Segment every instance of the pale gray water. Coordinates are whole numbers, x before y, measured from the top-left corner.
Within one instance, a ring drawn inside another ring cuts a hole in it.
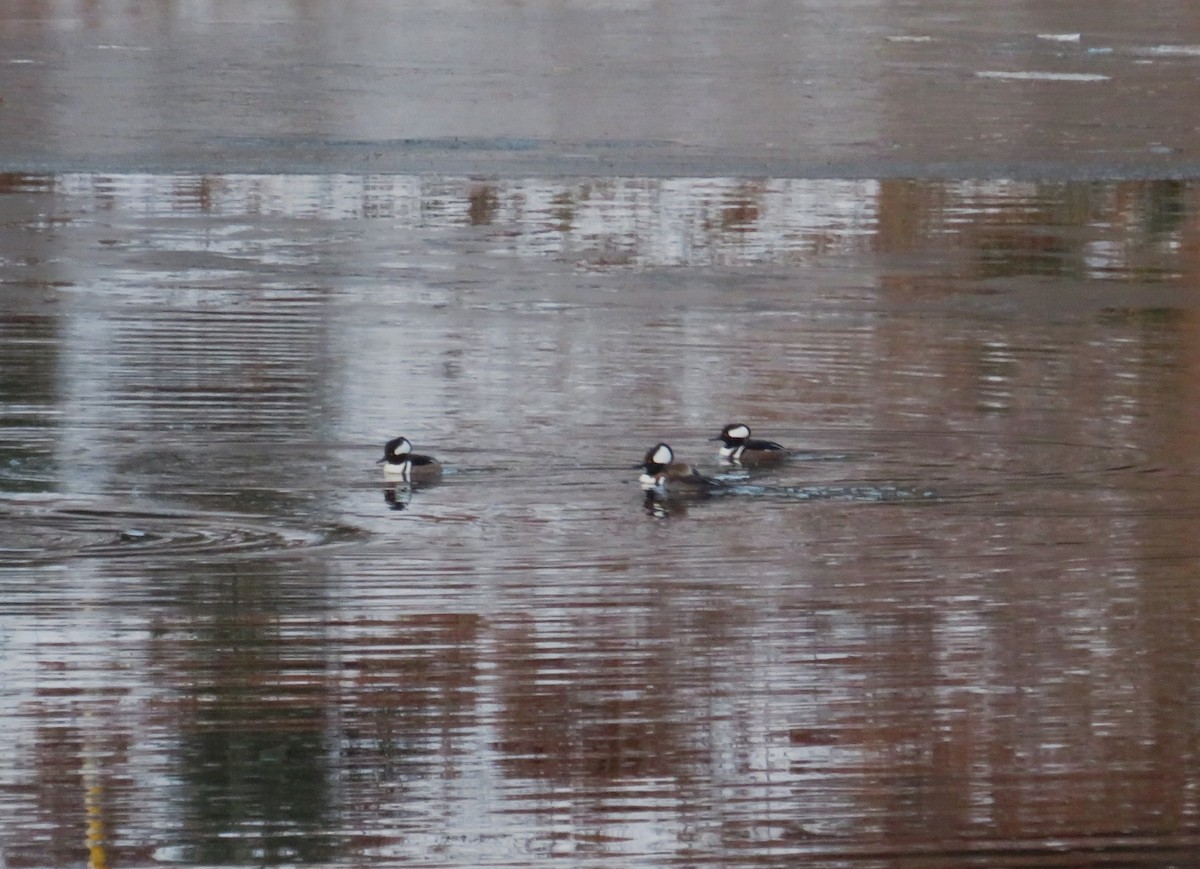
[[[0,852],[11,868],[95,864],[528,866],[691,865],[1186,865],[1197,847],[1196,527],[1197,191],[1194,184],[845,181],[697,178],[501,179],[376,175],[10,175],[0,198],[0,492],[1,722],[10,748],[0,756]],[[657,439],[730,484],[730,493],[658,514],[645,508],[632,467]],[[706,439],[733,418],[798,450],[787,466],[746,475],[717,467]],[[383,441],[401,431],[448,464],[442,483],[390,501],[375,463]]]
[[[1200,175],[1200,145],[1190,107],[1200,102],[1200,33],[1193,0],[1109,3],[1075,0],[533,0],[483,3],[457,0],[270,0],[241,4],[179,0],[132,5],[126,0],[9,0],[0,10],[0,169],[30,172],[372,172],[596,177],[649,176],[1147,178]]]

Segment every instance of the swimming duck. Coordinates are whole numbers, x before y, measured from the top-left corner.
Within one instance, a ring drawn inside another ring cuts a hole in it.
[[[710,440],[723,442],[718,451],[718,458],[729,462],[745,465],[765,464],[781,461],[787,458],[789,451],[780,444],[772,441],[751,438],[751,429],[743,423],[732,423],[725,426],[720,434]]]
[[[413,453],[411,443],[406,437],[400,436],[389,441],[384,447],[384,457],[377,463],[382,464],[385,478],[407,482],[427,482],[437,479],[442,474],[442,463],[435,458]]]
[[[646,453],[642,466],[642,473],[639,478],[642,488],[662,493],[687,494],[703,494],[720,485],[717,481],[701,475],[695,468],[688,464],[674,461],[674,454],[672,448],[664,442],[659,442]]]

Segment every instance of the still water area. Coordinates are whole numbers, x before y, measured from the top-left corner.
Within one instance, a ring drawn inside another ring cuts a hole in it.
[[[418,175],[86,174],[0,176],[0,729],[0,866],[230,865],[979,867],[1089,865],[1189,866],[1200,849],[1200,452],[1200,185],[1178,181],[1061,182],[676,178],[480,178]],[[646,499],[635,467],[658,440],[726,485],[709,499]],[[733,420],[794,450],[786,464],[757,470],[718,465],[711,437]],[[385,484],[376,461],[397,433],[445,463],[441,481],[414,489]]]

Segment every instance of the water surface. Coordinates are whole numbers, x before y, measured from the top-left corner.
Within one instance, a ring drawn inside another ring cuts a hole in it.
[[[374,172],[589,176],[984,177],[1197,177],[1200,151],[1190,107],[1200,101],[1200,27],[1192,0],[1102,4],[1086,0],[835,0],[613,0],[480,3],[463,0],[281,0],[236,6],[173,0],[131,5],[125,0],[10,0],[0,10],[0,167],[25,171]]]
[[[474,866],[672,866],[1187,865],[1197,848],[1197,491],[1197,186],[1174,181],[1064,183],[612,177],[483,179],[429,175],[89,175],[5,175],[0,196],[0,718],[10,746],[0,761],[0,853],[6,866],[288,864]],[[647,506],[632,467],[661,438],[729,489],[705,501]],[[733,419],[796,449],[786,466],[753,472],[717,466],[708,438]],[[412,492],[388,490],[373,462],[397,432],[447,463],[442,483]]]

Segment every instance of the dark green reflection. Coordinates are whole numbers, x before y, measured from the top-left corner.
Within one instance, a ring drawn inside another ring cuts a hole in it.
[[[183,581],[190,591],[189,631],[163,644],[164,664],[178,672],[178,683],[189,686],[180,733],[179,777],[186,820],[185,847],[189,860],[204,864],[268,864],[324,861],[337,851],[325,832],[330,829],[330,770],[326,729],[331,704],[320,646],[311,635],[289,636],[283,627],[293,618],[308,622],[311,607],[283,592],[297,578],[284,576],[276,564],[263,562],[207,572],[202,567]],[[320,601],[320,577],[307,576],[302,584]]]
[[[63,348],[61,319],[55,306],[60,279],[57,254],[63,230],[55,219],[55,200],[48,177],[0,172],[0,316],[0,407],[5,410],[0,437],[0,490],[22,492],[52,490],[52,444],[55,436],[46,429],[56,426],[52,412],[59,402],[60,354]]]
[[[188,784],[188,811],[192,826],[191,858],[197,862],[218,864],[275,863],[302,860],[307,862],[327,859],[337,851],[322,834],[329,814],[326,783],[328,775],[322,734],[317,729],[316,709],[275,712],[273,720],[265,722],[253,709],[239,708],[236,701],[226,708],[217,708],[201,716],[185,736],[182,759]]]

